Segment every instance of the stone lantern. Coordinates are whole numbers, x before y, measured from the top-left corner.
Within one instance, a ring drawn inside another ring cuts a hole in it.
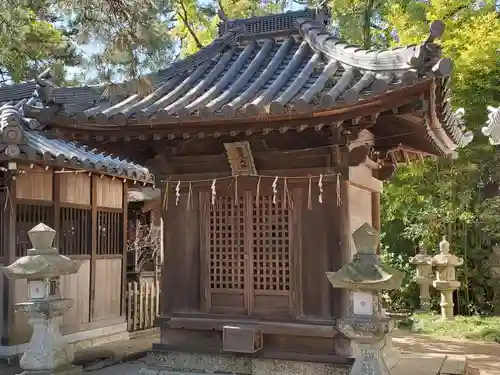
[[[450,253],[450,245],[444,236],[443,239],[440,243],[440,253],[436,255],[432,258],[432,264],[436,269],[436,280],[433,281],[433,285],[441,294],[441,302],[440,302],[442,318],[445,319],[453,319],[454,315],[453,310],[454,305],[453,300],[453,292],[460,287],[460,282],[456,280],[455,271],[456,267],[463,265],[464,260]]]
[[[357,252],[350,263],[346,264],[338,272],[328,272],[327,277],[333,288],[344,288],[350,290],[350,316],[337,321],[337,329],[349,338],[355,345],[355,361],[351,370],[350,375],[356,375],[365,374],[388,375],[398,358],[392,347],[391,333],[394,328],[394,321],[390,318],[382,315],[380,294],[382,290],[390,290],[399,288],[402,282],[403,277],[402,273],[381,263],[379,257],[376,253],[379,241],[379,233],[366,222],[354,232],[353,237]]]
[[[10,279],[28,279],[29,301],[15,304],[16,311],[25,313],[28,317],[29,323],[33,328],[33,334],[27,348],[20,359],[20,366],[24,371],[21,375],[72,375],[81,374],[81,368],[73,366],[74,353],[70,345],[67,345],[59,330],[59,318],[64,312],[73,307],[74,301],[70,299],[65,299],[61,297],[59,289],[60,276],[77,273],[81,264],[59,254],[57,249],[52,247],[56,231],[41,222],[27,233],[34,248],[27,250],[27,255],[19,259],[11,265],[3,268],[6,276]]]
[[[421,245],[419,248],[419,253],[410,259],[410,263],[416,266],[416,275],[415,282],[419,285],[420,291],[419,295],[420,303],[420,309],[424,311],[428,311],[430,307],[430,287],[432,284],[433,278],[432,261],[432,257],[427,254],[427,250]]]

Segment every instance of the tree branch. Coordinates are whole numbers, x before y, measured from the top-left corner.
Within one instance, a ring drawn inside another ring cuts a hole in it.
[[[180,0],[179,3],[182,9],[183,13],[177,12],[177,13],[193,38],[196,44],[199,49],[203,48],[203,46],[188,21],[188,18],[187,11],[182,0]]]

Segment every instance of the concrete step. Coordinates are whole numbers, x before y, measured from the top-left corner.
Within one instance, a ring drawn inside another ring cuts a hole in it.
[[[411,354],[403,354],[397,364],[391,369],[391,375],[466,375],[467,362],[465,356],[421,353],[413,353]]]

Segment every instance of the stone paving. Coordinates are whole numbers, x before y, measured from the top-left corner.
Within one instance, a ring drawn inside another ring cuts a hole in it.
[[[454,355],[466,355],[468,365],[468,375],[500,375],[500,344],[492,342],[487,342],[460,340],[448,338],[441,338],[439,339],[425,335],[412,334],[402,331],[394,331],[393,345],[403,353],[430,353]]]
[[[423,353],[427,356],[448,354],[449,355],[466,355],[469,363],[473,370],[469,375],[500,375],[500,344],[488,342],[477,342],[444,338],[438,339],[423,335],[412,334],[402,331],[394,331],[393,345],[403,353]],[[151,346],[152,342],[157,341],[157,337],[143,339],[136,339],[108,344],[86,350],[77,354],[77,361],[85,365],[85,374],[92,375],[136,375],[137,371],[145,365],[139,359]],[[0,375],[14,375],[20,373],[20,369],[14,366],[0,365]],[[191,374],[175,373],[175,375],[198,375],[191,373]]]

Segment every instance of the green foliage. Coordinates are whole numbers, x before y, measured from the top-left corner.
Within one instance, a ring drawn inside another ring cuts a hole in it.
[[[2,2],[0,6],[0,85],[26,80],[34,77],[47,67],[63,62],[71,64],[76,62],[73,48],[64,38],[60,30],[56,29],[52,24],[45,20],[39,19],[32,9],[19,6],[12,6],[8,3]]]
[[[335,0],[330,3],[333,24],[337,27],[340,35],[354,44],[363,46],[367,48],[372,47],[378,47],[382,48],[387,47],[388,41],[390,37],[390,29],[386,27],[382,21],[387,11],[387,2],[380,0]]]
[[[162,0],[133,0],[117,3],[113,0],[103,1],[89,0],[77,6],[72,2],[65,3],[65,0],[59,0],[57,11],[59,18],[67,21],[65,28],[66,32],[77,45],[92,45],[91,53],[85,59],[80,80],[94,79],[95,83],[102,82],[113,82],[133,78],[137,78],[145,74],[165,67],[172,59],[174,48],[171,31],[172,27],[171,4]]]
[[[465,149],[460,151],[458,159],[453,161],[429,161],[400,168],[394,179],[385,186],[383,197],[382,228],[385,233],[384,245],[389,258],[397,255],[400,268],[414,252],[417,244],[422,243],[436,252],[440,236],[447,234],[455,253],[466,258],[466,263],[457,274],[463,285],[456,302],[459,311],[467,315],[491,310],[491,288],[488,282],[489,275],[488,258],[491,251],[491,242],[500,238],[500,202],[498,197],[499,156],[478,131],[484,122],[486,115],[486,104],[497,104],[500,99],[500,67],[497,54],[500,43],[500,22],[492,1],[485,3],[483,7],[476,7],[468,1],[456,0],[441,0],[430,2],[413,2],[392,4],[386,18],[398,32],[401,42],[405,44],[421,41],[426,36],[428,21],[436,19],[444,20],[447,28],[442,43],[445,55],[451,57],[454,62],[453,105],[465,107],[469,128],[475,130],[476,140]],[[403,296],[410,293],[409,284],[396,294]]]
[[[229,19],[236,19],[262,15],[280,11],[283,5],[281,2],[261,2],[253,0],[222,0],[215,2],[201,2],[197,0],[174,0],[173,7],[177,17],[178,21],[172,31],[175,36],[181,41],[181,56],[189,55],[197,51],[204,46],[208,45],[213,39],[217,37],[218,29],[222,14]]]
[[[490,311],[492,292],[489,280],[488,257],[491,251],[491,243],[500,237],[500,199],[498,195],[500,163],[497,151],[493,149],[479,131],[486,118],[486,104],[495,105],[500,102],[500,65],[498,61],[498,47],[500,43],[500,21],[494,0],[475,2],[464,0],[443,0],[429,1],[411,0],[382,2],[378,1],[352,1],[336,0],[331,2],[334,20],[342,36],[350,42],[366,46],[381,47],[422,43],[429,33],[428,25],[433,20],[442,20],[447,28],[441,42],[444,56],[450,57],[454,63],[453,84],[453,106],[465,108],[467,126],[475,132],[476,140],[465,149],[460,151],[458,160],[428,161],[401,167],[390,183],[385,185],[382,200],[382,253],[384,260],[407,274],[402,289],[386,294],[386,301],[394,308],[416,308],[418,304],[418,291],[413,281],[414,271],[408,259],[415,254],[417,246],[421,244],[434,252],[438,251],[437,246],[442,236],[447,234],[456,254],[466,258],[466,264],[456,273],[463,284],[456,302],[457,308],[461,313],[472,314]],[[432,301],[434,309],[439,309],[436,294]]]
[[[486,341],[500,342],[500,317],[482,317],[476,316],[468,317],[458,316],[453,320],[442,320],[440,315],[432,314],[420,314],[413,317],[414,323],[412,329],[414,332],[426,334],[436,337],[446,337],[458,339],[462,339]]]

